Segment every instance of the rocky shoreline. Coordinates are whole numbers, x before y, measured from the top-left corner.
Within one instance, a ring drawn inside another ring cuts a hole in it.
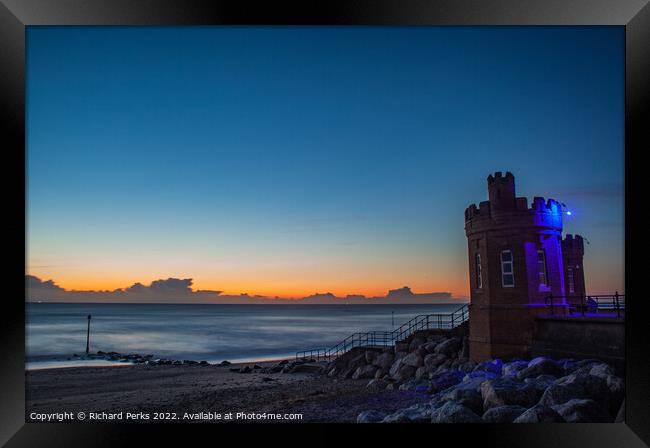
[[[389,414],[372,409],[360,413],[357,418],[358,423],[385,422],[481,423],[600,422],[623,421],[625,385],[620,373],[611,366],[599,360],[552,359],[547,357],[537,357],[533,359],[495,359],[480,363],[469,361],[467,336],[432,331],[416,333],[405,341],[388,348],[356,348],[324,366],[324,374],[330,377],[358,379],[370,379],[365,388],[377,391],[386,390],[413,391],[429,395],[428,403],[415,405]]]

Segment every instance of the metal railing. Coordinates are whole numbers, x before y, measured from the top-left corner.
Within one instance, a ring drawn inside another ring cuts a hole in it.
[[[302,359],[331,360],[348,351],[356,347],[366,347],[370,346],[381,347],[386,347],[405,339],[416,331],[431,329],[452,329],[468,320],[469,314],[468,305],[464,305],[451,313],[443,314],[428,314],[418,315],[394,330],[387,331],[358,332],[351,335],[332,347],[328,348],[318,348],[296,352],[296,359]]]
[[[625,317],[625,295],[616,292],[612,295],[579,295],[557,296],[549,295],[546,299],[546,303],[552,315],[578,315],[583,316],[592,315],[611,316],[615,313],[617,318]]]

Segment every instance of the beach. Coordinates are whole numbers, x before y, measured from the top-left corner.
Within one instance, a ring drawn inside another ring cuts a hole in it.
[[[26,421],[35,421],[36,415],[70,412],[76,416],[77,412],[117,414],[121,412],[142,413],[151,417],[145,421],[153,422],[224,421],[211,418],[207,413],[219,414],[256,413],[302,414],[276,420],[264,419],[257,420],[264,422],[355,422],[359,413],[370,408],[389,412],[427,401],[427,394],[403,391],[389,391],[373,392],[365,388],[368,380],[332,378],[312,373],[260,373],[258,368],[247,374],[234,372],[230,369],[253,364],[241,363],[223,367],[215,365],[148,366],[142,365],[103,367],[76,367],[26,371]],[[170,415],[164,415],[165,420],[153,420],[156,413],[175,413],[178,420],[169,420]],[[278,362],[259,362],[259,367],[270,367]],[[110,415],[103,415],[105,421],[110,421]],[[251,421],[242,417],[233,421]],[[185,413],[191,414],[189,419],[183,419]]]

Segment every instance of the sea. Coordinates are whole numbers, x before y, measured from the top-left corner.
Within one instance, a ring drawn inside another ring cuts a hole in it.
[[[91,314],[89,343],[90,353],[114,351],[123,354],[152,354],[156,358],[203,360],[214,363],[226,360],[233,362],[259,361],[294,357],[297,351],[316,348],[329,348],[354,332],[392,330],[419,314],[450,313],[464,304],[343,305],[263,305],[185,304],[142,304],[26,303],[26,369],[32,369],[94,365],[113,365],[117,363],[103,360],[84,360],[77,356],[85,354],[88,318]]]

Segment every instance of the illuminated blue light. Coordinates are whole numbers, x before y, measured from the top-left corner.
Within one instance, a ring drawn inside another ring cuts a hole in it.
[[[569,217],[570,215],[571,217],[572,213],[571,211],[567,211],[566,213]]]

